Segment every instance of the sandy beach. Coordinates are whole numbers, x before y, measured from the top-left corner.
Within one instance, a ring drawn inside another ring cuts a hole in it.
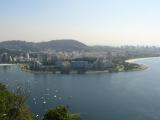
[[[141,60],[149,59],[154,58],[158,58],[156,57],[150,57],[146,58],[139,58],[129,59],[124,62],[132,63],[136,63],[136,61]]]
[[[0,64],[0,66],[12,66],[17,64]]]

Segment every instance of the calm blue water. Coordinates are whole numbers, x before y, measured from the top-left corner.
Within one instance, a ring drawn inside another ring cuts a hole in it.
[[[54,107],[60,104],[64,104],[69,106],[70,110],[75,113],[81,113],[83,120],[160,120],[160,58],[149,58],[151,59],[140,60],[136,62],[145,64],[150,67],[147,70],[130,72],[112,73],[91,74],[81,75],[74,74],[70,75],[40,74],[31,73],[22,71],[16,66],[8,67],[0,67],[0,82],[9,85],[10,90],[18,84],[29,84],[29,89],[31,90],[31,94],[28,99],[28,103],[31,110],[33,113],[41,115],[49,108]],[[46,104],[43,103],[45,100]]]

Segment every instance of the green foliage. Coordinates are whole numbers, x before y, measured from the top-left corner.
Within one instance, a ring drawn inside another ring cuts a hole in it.
[[[61,74],[69,74],[70,72],[70,68],[65,68],[61,69]]]
[[[53,109],[48,110],[48,112],[44,115],[44,119],[42,120],[80,120],[80,116],[76,115],[72,115],[69,111],[65,106],[63,106],[61,105]]]
[[[4,85],[1,85],[0,83],[0,120],[33,120],[31,113],[29,112],[25,104],[25,100],[24,97],[15,95],[15,94],[8,92]]]
[[[0,84],[0,120],[38,120],[38,118],[37,118],[31,114],[25,104],[25,97],[18,95],[16,95],[8,91],[5,86]],[[53,109],[48,110],[48,112],[44,115],[44,119],[42,120],[81,120],[79,115],[73,114],[71,114],[67,107],[60,105]],[[19,88],[18,90],[20,90]]]
[[[96,61],[97,58],[95,57],[85,57],[81,58],[75,58],[74,61],[87,61],[91,63],[94,63],[92,62]]]

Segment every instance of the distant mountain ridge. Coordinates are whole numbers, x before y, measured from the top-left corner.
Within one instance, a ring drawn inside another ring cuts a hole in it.
[[[87,50],[89,47],[86,45],[78,41],[70,39],[65,39],[61,40],[53,40],[45,42],[39,42],[37,43],[33,42],[29,42],[18,40],[13,40],[0,42],[0,48],[3,48],[11,50],[28,51],[44,51],[48,50],[63,51],[72,51],[77,50],[81,51],[82,50]]]
[[[15,54],[19,53],[23,53],[27,51],[33,52],[50,51],[54,50],[55,51],[80,51],[97,52],[102,52],[104,53],[109,51],[110,52],[123,53],[121,54],[126,53],[133,53],[154,54],[159,54],[160,52],[160,47],[156,47],[152,46],[153,47],[141,46],[143,47],[135,46],[123,46],[119,47],[107,46],[88,46],[78,41],[70,39],[62,39],[60,40],[52,40],[44,42],[30,42],[19,40],[13,40],[0,42],[0,52],[2,52],[9,51],[14,53]]]

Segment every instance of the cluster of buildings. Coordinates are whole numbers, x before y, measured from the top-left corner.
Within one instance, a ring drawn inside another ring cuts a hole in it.
[[[13,58],[12,57],[7,54],[9,53],[2,53],[0,56],[0,63],[12,63],[13,62]]]
[[[67,68],[84,69],[101,68],[113,67],[114,65],[112,61],[112,57],[110,53],[105,54],[107,55],[99,56],[100,55],[92,56],[94,55],[90,56],[90,55],[86,53],[74,52],[59,52],[57,53],[41,53],[37,54],[37,59],[33,61],[32,62],[32,67],[33,69],[37,69],[49,67],[62,68]]]
[[[14,56],[10,54],[7,53],[7,52],[3,52],[5,53],[0,54],[0,63],[22,63],[31,61],[33,60],[29,57],[29,53],[26,53],[25,57],[24,55],[22,55]]]
[[[14,56],[7,53],[2,53],[0,56],[0,63],[28,63],[32,68],[33,69],[38,69],[46,67],[67,68],[84,68],[88,69],[93,68],[100,68],[113,67],[112,56],[109,52],[104,55],[96,54],[96,55],[89,53],[82,52],[76,51],[72,51],[74,52],[54,52],[50,53],[46,52],[33,53],[26,52],[26,53]],[[86,58],[88,59],[85,59]]]

